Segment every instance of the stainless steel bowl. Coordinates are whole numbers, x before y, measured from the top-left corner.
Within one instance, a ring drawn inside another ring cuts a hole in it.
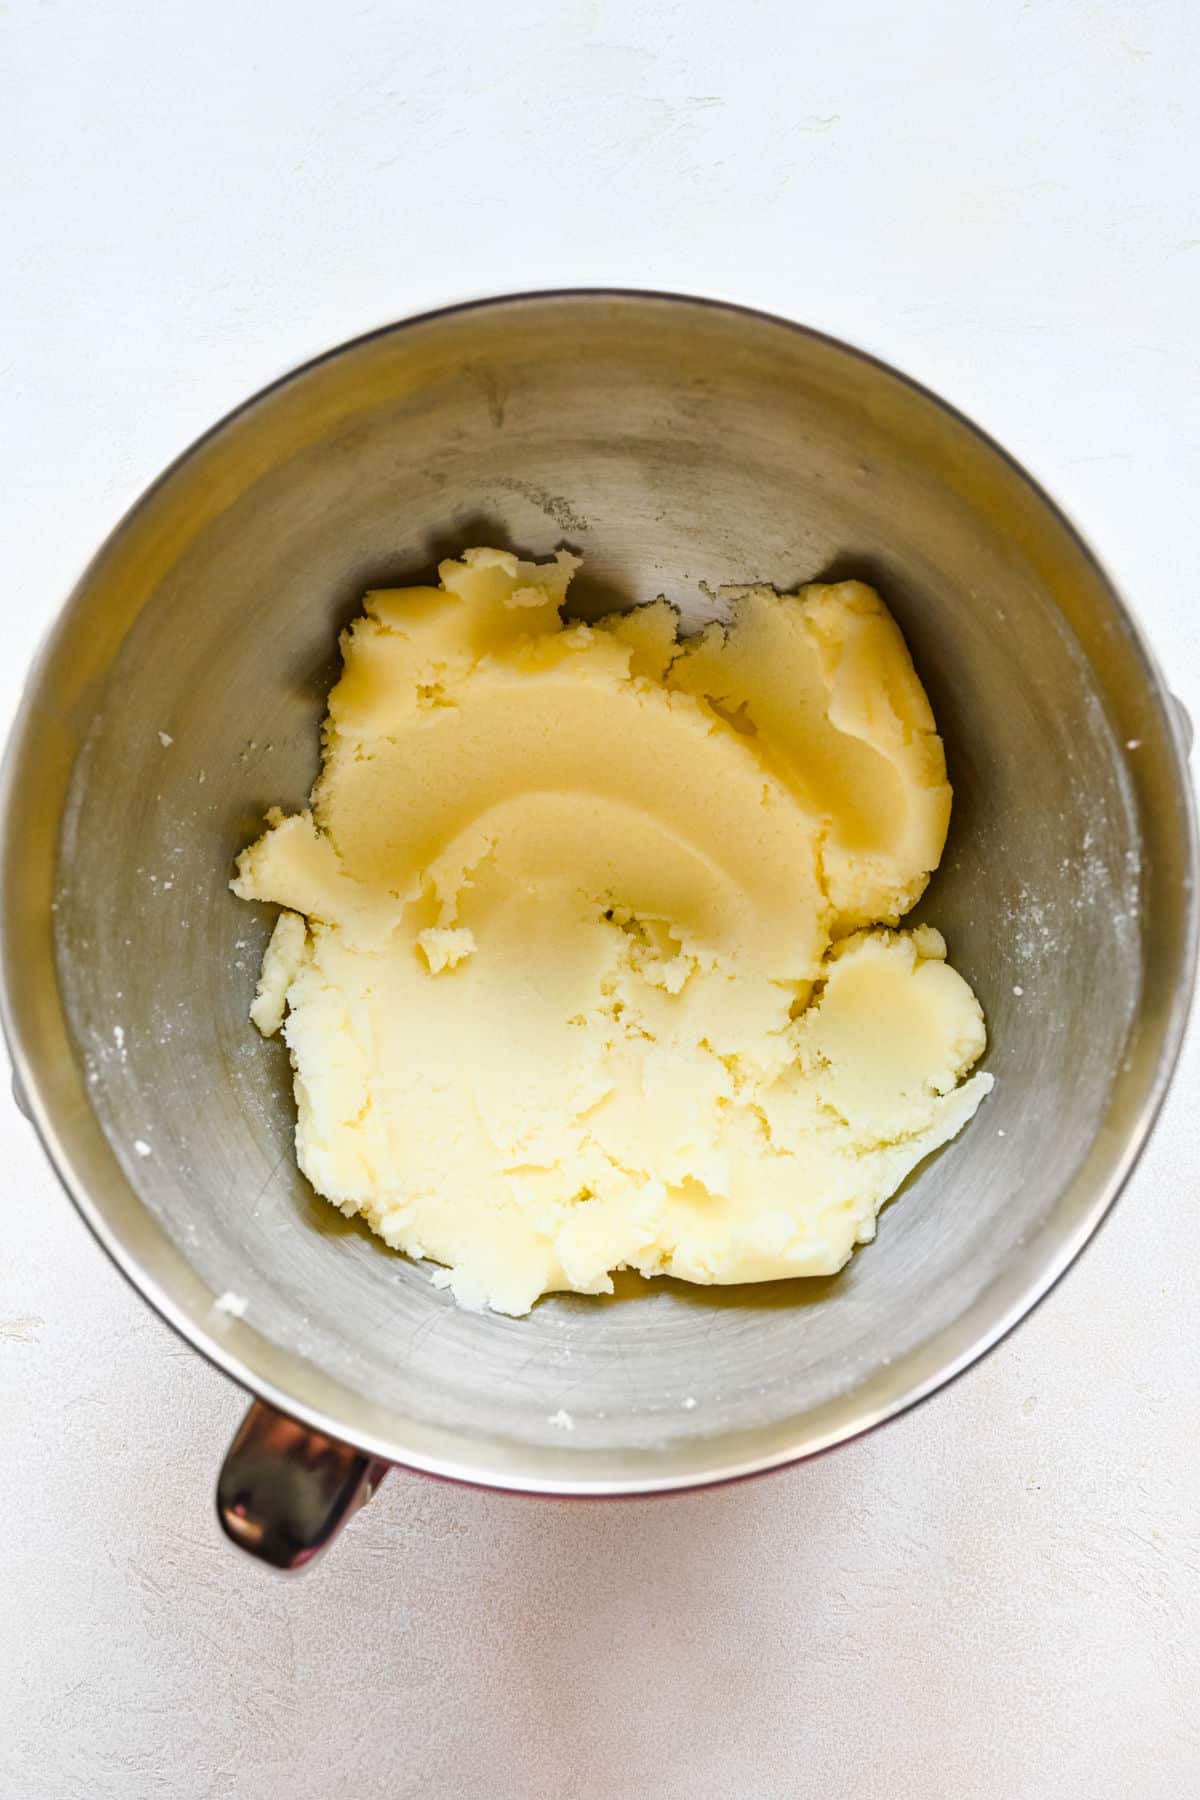
[[[1098,1225],[1134,1162],[1163,1095],[1183,1029],[1195,958],[1194,831],[1181,728],[1142,639],[1094,558],[1033,480],[959,414],[885,366],[829,338],[748,311],[668,296],[582,292],[508,298],[408,321],[332,352],[250,401],[183,456],[118,527],[76,589],[35,668],[8,753],[3,808],[3,999],[17,1079],[55,1166],[97,1236],[150,1302],[205,1354],[272,1406],[337,1442],[319,1448],[334,1513],[369,1479],[366,1457],[538,1494],[614,1494],[684,1487],[769,1468],[848,1439],[936,1389],[992,1344],[1048,1290]],[[368,586],[426,578],[440,556],[478,542],[544,555],[563,542],[587,556],[580,604],[594,611],[664,593],[703,614],[700,584],[858,574],[878,584],[902,624],[945,736],[956,797],[948,853],[919,913],[939,924],[988,1013],[995,1091],[961,1139],[923,1167],[881,1219],[878,1238],[835,1279],[729,1290],[624,1281],[613,1300],[552,1297],[524,1321],[470,1313],[315,1197],[295,1169],[287,1057],[255,1036],[246,1017],[269,920],[231,898],[230,864],[272,802],[300,805],[311,783],[338,631]],[[248,1433],[258,1473],[292,1453],[319,1463],[313,1436],[276,1425]]]

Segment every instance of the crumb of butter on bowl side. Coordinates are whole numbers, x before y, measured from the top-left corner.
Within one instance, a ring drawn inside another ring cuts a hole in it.
[[[761,586],[727,592],[731,621],[682,640],[664,599],[588,627],[559,617],[576,558],[534,564],[483,548],[441,565],[441,586],[370,593],[342,642],[344,670],[330,697],[321,774],[304,813],[270,813],[266,833],[239,857],[235,893],[281,906],[251,1015],[266,1035],[282,1026],[295,1070],[298,1163],[317,1190],[348,1214],[360,1213],[389,1245],[442,1263],[460,1302],[521,1315],[546,1291],[608,1292],[619,1267],[713,1284],[834,1273],[875,1231],[876,1213],[913,1167],[969,1121],[992,1079],[970,1071],[986,1046],[982,1011],[933,928],[896,929],[940,860],[952,804],[941,741],[900,632],[876,593],[856,581],[787,594]]]

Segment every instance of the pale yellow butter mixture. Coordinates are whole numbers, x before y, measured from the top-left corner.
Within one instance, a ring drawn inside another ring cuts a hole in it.
[[[347,1213],[361,1213],[391,1246],[445,1265],[459,1300],[520,1315],[545,1291],[607,1292],[619,1267],[711,1284],[833,1273],[874,1233],[877,1211],[910,1170],[971,1118],[992,1078],[968,1072],[986,1047],[981,1009],[932,927],[896,931],[941,856],[952,802],[940,738],[901,635],[876,593],[856,581],[780,595],[765,586],[726,593],[729,622],[680,641],[676,614],[663,600],[590,627],[559,617],[576,559],[533,564],[484,548],[441,566],[441,586],[371,593],[343,641],[344,671],[330,698],[322,770],[305,813],[270,815],[268,831],[239,858],[235,893],[282,906],[251,1015],[264,1034],[283,1026],[295,1069],[298,1162],[316,1189]]]

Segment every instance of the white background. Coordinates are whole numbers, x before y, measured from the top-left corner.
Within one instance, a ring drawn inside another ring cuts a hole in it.
[[[1197,492],[1200,481],[1200,37],[1184,0],[727,5],[444,0],[413,5],[18,0],[0,9],[0,594],[5,718],[34,644],[89,552],[147,481],[212,419],[292,363],[383,320],[469,294],[578,282],[696,290],[770,307],[862,342],[933,385],[987,426],[1059,494],[1136,603],[1180,694],[1199,713]],[[0,1117],[0,1787],[3,1800],[373,1800],[377,1797],[770,1800],[1188,1800],[1200,1790],[1200,1157],[1195,1039],[1150,1152],[1102,1238],[1038,1315],[983,1366],[914,1415],[820,1463],[721,1493],[605,1506],[536,1503],[394,1476],[324,1564],[291,1584],[234,1556],[214,1527],[210,1489],[241,1397],[160,1326],[88,1239],[11,1106]]]

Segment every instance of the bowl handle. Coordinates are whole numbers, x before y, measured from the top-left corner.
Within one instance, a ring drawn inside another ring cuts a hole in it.
[[[279,1569],[294,1570],[307,1566],[326,1548],[349,1518],[371,1497],[390,1465],[305,1426],[259,1401],[252,1403],[228,1450],[217,1484],[217,1514],[224,1533],[240,1548]]]

